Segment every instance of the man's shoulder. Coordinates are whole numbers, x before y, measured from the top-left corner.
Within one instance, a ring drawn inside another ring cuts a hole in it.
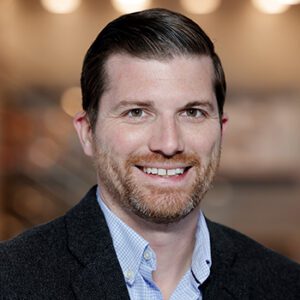
[[[65,235],[65,229],[64,218],[61,217],[46,224],[35,227],[24,232],[10,240],[0,243],[0,294],[9,299],[19,299],[19,297],[23,297],[27,299],[36,299],[43,296],[45,293],[53,296],[58,290],[68,298],[68,292],[64,285],[68,282],[71,275],[67,268],[71,266],[76,267],[70,255],[67,250],[67,245]],[[61,286],[57,286],[57,282],[61,282]],[[56,285],[56,292],[54,288]]]
[[[223,225],[207,220],[207,224],[209,229],[211,241],[212,255],[212,262],[218,270],[213,268],[214,272],[230,273],[231,278],[249,284],[252,290],[255,295],[277,295],[278,299],[284,299],[284,292],[287,295],[295,295],[300,292],[300,265],[284,256],[279,254],[255,241],[249,237],[235,230]]]
[[[4,299],[51,299],[56,298],[67,299],[72,298],[72,291],[70,288],[70,284],[82,268],[82,260],[88,253],[87,249],[91,248],[91,253],[95,248],[93,245],[95,238],[93,234],[99,226],[97,222],[98,217],[97,204],[95,200],[95,187],[93,187],[82,200],[64,215],[45,224],[37,226],[27,230],[10,240],[0,243],[0,300],[5,295]],[[79,253],[82,257],[78,257]]]
[[[239,255],[239,257],[247,260],[247,262],[250,257],[251,259],[250,263],[254,261],[257,262],[255,259],[259,260],[263,257],[263,262],[266,263],[272,262],[274,266],[274,262],[290,264],[291,266],[300,267],[300,265],[292,261],[284,256],[277,253],[271,249],[264,246],[258,242],[246,235],[236,230],[221,224],[207,220],[209,231],[212,239],[217,240],[219,244],[223,245],[226,244],[227,246],[227,253],[231,253],[233,252]]]
[[[18,264],[21,259],[28,259],[30,256],[32,262],[41,258],[42,256],[46,261],[51,254],[60,253],[60,256],[66,249],[68,242],[68,223],[70,223],[69,227],[75,226],[79,220],[83,222],[86,220],[90,220],[91,216],[89,216],[90,212],[95,210],[95,205],[92,195],[95,194],[95,187],[90,189],[90,190],[82,200],[72,208],[64,215],[46,223],[29,229],[8,241],[0,242],[0,262],[5,264],[5,258],[7,263],[11,260],[13,264]],[[78,229],[74,234],[82,234]],[[83,228],[87,230],[88,226]]]
[[[14,263],[17,263],[17,260],[23,257],[29,256],[36,257],[36,254],[40,254],[46,248],[48,253],[52,248],[56,246],[64,240],[58,237],[63,237],[65,230],[64,217],[60,217],[45,224],[39,225],[32,228],[28,229],[21,233],[17,236],[11,239],[6,241],[0,242],[0,257],[1,261],[5,256],[8,260],[10,257],[14,259]]]
[[[0,299],[73,299],[75,294],[80,296],[84,299],[104,298],[107,289],[123,285],[123,277],[113,247],[112,241],[104,217],[96,200],[95,188],[94,186],[80,202],[63,216],[43,225],[28,230],[11,240],[0,243]],[[123,286],[123,295],[127,288]]]
[[[90,219],[88,208],[93,211],[96,205],[92,201],[94,200],[92,196],[95,192],[96,187],[94,186],[89,191],[83,199],[63,215],[44,224],[38,225],[26,230],[17,236],[7,241],[0,242],[0,253],[2,256],[6,252],[13,256],[15,252],[20,250],[25,254],[33,254],[34,252],[38,252],[44,247],[48,249],[48,251],[60,245],[66,244],[67,227],[68,219],[75,219],[75,222],[80,219],[82,221],[86,219]]]

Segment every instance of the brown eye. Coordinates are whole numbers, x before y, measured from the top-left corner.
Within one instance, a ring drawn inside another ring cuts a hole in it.
[[[199,109],[193,108],[188,109],[186,111],[186,115],[187,117],[198,118],[203,116],[203,114],[201,110]]]
[[[130,110],[128,113],[129,117],[136,118],[142,117],[144,112],[143,111],[143,110],[139,108],[137,108]]]

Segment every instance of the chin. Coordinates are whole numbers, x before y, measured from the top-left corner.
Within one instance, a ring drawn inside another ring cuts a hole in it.
[[[170,191],[163,193],[157,190],[155,191],[152,190],[146,197],[145,193],[144,195],[128,195],[123,203],[133,213],[139,217],[147,221],[158,224],[166,224],[178,222],[184,218],[191,213],[194,209],[198,208],[202,198],[199,193],[195,195],[189,196],[183,192],[172,192]]]

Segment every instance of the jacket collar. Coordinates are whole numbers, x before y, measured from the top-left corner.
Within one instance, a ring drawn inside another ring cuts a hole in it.
[[[75,275],[72,287],[77,299],[129,299],[127,288],[123,276],[122,271],[115,252],[109,230],[102,212],[96,200],[96,186],[94,186],[81,201],[81,202],[68,212],[65,216],[69,250],[77,259],[82,266],[81,272]],[[239,270],[235,270],[235,265],[238,255],[234,242],[225,231],[223,227],[206,219],[207,225],[210,233],[212,261],[211,272],[210,276],[200,287],[204,299],[249,299],[249,293],[247,284]]]
[[[206,219],[207,225],[210,233],[212,261],[211,272],[210,276],[207,280],[200,288],[203,293],[204,299],[249,299],[249,285],[241,271],[242,270],[235,267],[238,257],[237,246],[227,233],[224,226],[212,222]]]
[[[126,285],[123,276],[113,245],[105,219],[96,199],[96,185],[87,194],[82,201],[67,213],[65,217],[66,223],[66,228],[68,236],[68,246],[70,251],[77,259],[82,266],[82,271],[78,274],[76,274],[72,285],[75,293],[78,299],[129,299]]]

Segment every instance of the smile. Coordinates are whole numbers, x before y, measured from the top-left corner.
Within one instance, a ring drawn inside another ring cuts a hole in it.
[[[147,167],[143,167],[142,169],[144,173],[149,174],[161,176],[174,176],[181,175],[189,168],[177,168],[171,169],[157,168]]]

